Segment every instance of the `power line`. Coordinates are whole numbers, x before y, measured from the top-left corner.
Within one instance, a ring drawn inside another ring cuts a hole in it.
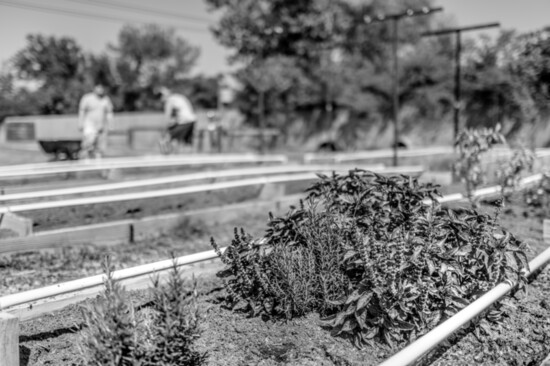
[[[211,23],[211,20],[207,18],[192,16],[185,14],[159,10],[159,9],[147,7],[125,5],[118,3],[102,0],[65,0],[71,2],[102,7],[112,8],[117,9],[128,10],[140,13],[160,15],[160,16],[169,17],[190,21],[207,23]]]
[[[16,2],[18,3],[2,0],[0,0],[0,5],[31,10],[39,12],[42,12],[58,14],[74,16],[79,17],[121,23],[119,22],[128,23],[151,23],[144,20],[117,17],[94,13],[66,9],[55,7],[46,7],[35,4]],[[180,25],[169,24],[170,27],[193,32],[208,32],[208,30]]]

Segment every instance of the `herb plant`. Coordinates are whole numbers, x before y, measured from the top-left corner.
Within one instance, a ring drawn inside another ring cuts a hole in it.
[[[512,157],[501,164],[496,174],[497,175],[497,179],[502,189],[502,196],[509,198],[519,187],[519,183],[523,173],[534,171],[533,170],[536,159],[536,157],[533,151],[522,147],[520,147],[513,150]]]
[[[181,365],[196,366],[204,364],[207,355],[195,351],[194,343],[200,334],[199,330],[200,314],[197,304],[196,282],[190,290],[181,276],[175,260],[166,284],[162,285],[158,277],[153,280],[152,299],[150,306],[142,306],[140,311],[136,311],[128,295],[123,288],[113,277],[114,270],[110,258],[106,257],[103,263],[104,271],[106,275],[104,291],[92,305],[83,308],[84,326],[79,341],[79,349],[85,365],[118,366],[150,366],[157,365],[172,366]]]
[[[124,289],[113,277],[114,268],[108,255],[102,264],[106,277],[104,283],[105,287],[104,291],[91,306],[83,308],[84,327],[81,333],[79,348],[84,359],[86,365],[109,366],[119,366],[134,365],[139,357],[138,326],[133,306],[127,296]]]
[[[152,340],[144,356],[143,366],[166,365],[182,365],[191,366],[202,365],[206,359],[206,354],[202,354],[195,350],[194,343],[200,335],[199,326],[201,315],[197,303],[196,281],[193,281],[193,285],[190,290],[182,277],[175,259],[166,285],[162,285],[158,277],[153,280],[153,298],[152,302],[153,310],[153,320],[150,328]]]
[[[457,147],[459,155],[454,167],[455,174],[465,183],[467,196],[473,208],[475,205],[474,197],[473,193],[477,187],[485,183],[486,175],[482,166],[482,154],[490,150],[493,145],[506,142],[504,137],[500,132],[500,124],[494,128],[474,129],[467,129],[461,132],[455,142],[455,147]]]
[[[334,335],[350,335],[357,346],[377,340],[392,345],[411,340],[435,326],[443,319],[452,315],[499,282],[509,280],[525,281],[524,272],[528,265],[524,251],[526,246],[497,224],[498,214],[491,216],[469,209],[454,211],[439,204],[437,187],[429,184],[419,184],[416,179],[404,176],[387,178],[370,172],[355,170],[344,176],[323,176],[309,189],[305,202],[281,218],[270,217],[266,237],[254,239],[241,230],[221,258],[226,267],[219,275],[225,280],[229,304],[240,305],[252,315],[293,317],[314,311],[324,316],[324,324],[332,329]],[[213,248],[219,248],[213,239]]]

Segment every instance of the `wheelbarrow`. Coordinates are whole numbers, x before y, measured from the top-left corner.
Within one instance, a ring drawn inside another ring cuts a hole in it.
[[[81,147],[81,140],[38,140],[39,143],[43,151],[47,154],[53,154],[54,156],[51,160],[78,160]]]

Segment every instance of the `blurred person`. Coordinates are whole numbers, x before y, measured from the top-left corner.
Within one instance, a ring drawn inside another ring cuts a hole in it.
[[[81,150],[81,155],[85,158],[101,158],[103,155],[107,146],[107,133],[110,127],[110,124],[113,118],[113,107],[110,99],[105,93],[105,86],[98,82],[91,93],[87,93],[81,98],[79,106],[79,129],[83,135]]]
[[[169,124],[165,133],[160,142],[162,153],[170,153],[178,149],[183,144],[193,146],[193,140],[194,130],[197,119],[190,101],[183,94],[174,93],[164,86],[159,91],[161,98],[164,103],[164,114]]]

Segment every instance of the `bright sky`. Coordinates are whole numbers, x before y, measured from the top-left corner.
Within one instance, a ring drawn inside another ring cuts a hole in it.
[[[208,30],[208,24],[215,22],[215,15],[208,13],[203,0],[5,0],[0,0],[0,65],[25,45],[25,36],[30,33],[41,33],[59,36],[70,36],[75,38],[83,48],[89,51],[98,52],[105,50],[107,43],[115,41],[117,35],[125,20],[150,22],[195,29],[179,29],[178,33],[203,50],[194,72],[211,75],[227,69],[226,58],[228,52],[218,45]],[[521,31],[535,30],[550,24],[550,0],[435,0],[437,5],[444,7],[444,13],[454,16],[458,25],[464,26],[499,21],[504,28],[515,28]],[[124,6],[148,8],[166,15],[155,14],[152,10],[139,12],[107,6],[114,3]],[[57,10],[85,13],[93,17],[77,16],[73,14],[58,14]],[[187,17],[205,19],[198,21],[178,16],[183,14]],[[107,20],[95,19],[96,14],[111,19]],[[53,13],[47,9],[57,8]]]

